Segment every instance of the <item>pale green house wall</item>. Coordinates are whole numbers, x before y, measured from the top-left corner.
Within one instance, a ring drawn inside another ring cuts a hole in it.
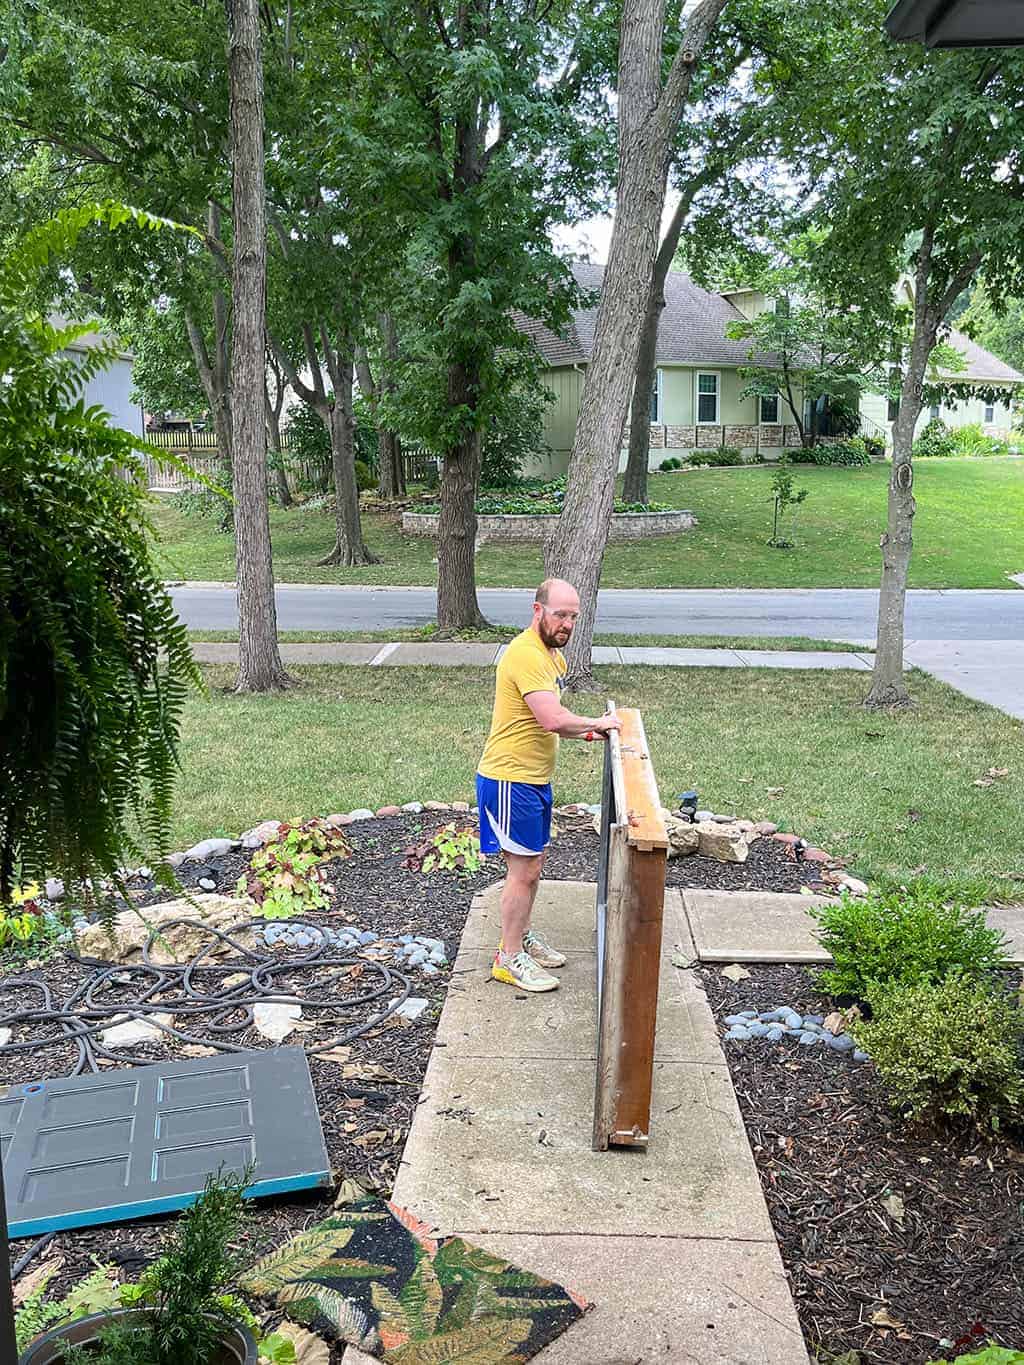
[[[986,404],[981,397],[971,397],[955,403],[941,403],[938,415],[951,429],[979,423],[987,433],[1006,439],[1010,436],[1013,420],[1010,406],[1002,401],[992,405],[992,420],[986,421]],[[868,434],[884,435],[891,446],[893,423],[888,420],[888,406],[886,397],[876,394],[864,394],[861,399],[862,430]],[[925,407],[919,417],[915,432],[919,435],[932,416],[931,408]]]
[[[780,423],[768,428],[757,423],[758,405],[755,396],[741,397],[745,382],[736,368],[717,366],[663,366],[659,367],[660,421],[652,425],[651,468],[656,468],[667,456],[684,453],[698,446],[736,445],[752,456],[757,450],[767,459],[777,458],[783,447],[783,427],[792,424],[792,416],[780,399]],[[540,381],[555,397],[546,411],[544,435],[551,456],[537,459],[524,473],[533,476],[565,473],[572,445],[583,387],[585,366],[550,368],[541,372]],[[719,423],[714,427],[695,428],[697,373],[715,373],[719,379]],[[625,467],[629,431],[625,432],[620,467]],[[792,433],[786,433],[787,444],[793,444]]]

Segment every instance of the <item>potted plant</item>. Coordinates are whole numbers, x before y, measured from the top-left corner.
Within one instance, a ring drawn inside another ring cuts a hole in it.
[[[256,1321],[247,1307],[230,1293],[230,1286],[242,1269],[242,1259],[235,1249],[244,1218],[243,1196],[249,1174],[211,1178],[198,1201],[181,1215],[164,1253],[135,1284],[120,1288],[120,1306],[57,1326],[31,1342],[20,1357],[19,1365],[257,1365],[259,1351],[252,1330]]]

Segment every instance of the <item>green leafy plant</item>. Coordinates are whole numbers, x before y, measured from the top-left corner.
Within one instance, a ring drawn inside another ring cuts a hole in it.
[[[354,462],[354,470],[358,492],[366,492],[376,488],[377,480],[370,467],[366,462],[358,458]]]
[[[981,1350],[967,1355],[959,1355],[950,1365],[1024,1365],[1024,1351],[1001,1347],[993,1342]],[[927,1365],[946,1365],[945,1361],[931,1361]]]
[[[776,548],[792,548],[795,541],[780,534],[780,524],[790,509],[801,504],[807,498],[809,489],[804,488],[797,491],[794,486],[794,478],[789,466],[788,457],[784,454],[779,458],[778,466],[772,475],[771,486],[774,507],[773,516],[773,532],[768,544]]]
[[[834,995],[848,994],[864,1000],[872,988],[888,984],[935,984],[955,975],[975,977],[1006,965],[1006,950],[1001,932],[988,926],[983,913],[943,899],[936,893],[900,891],[873,894],[861,900],[849,897],[811,912],[818,921],[818,939],[833,958],[833,965],[821,973],[821,984]]]
[[[952,435],[945,423],[939,418],[933,418],[926,424],[921,433],[913,443],[912,450],[912,458],[948,458],[957,454],[957,447]]]
[[[1011,453],[1010,445],[999,438],[985,433],[981,424],[975,423],[960,427],[950,432],[950,440],[953,448],[952,453],[958,456],[985,457],[1005,457]]]
[[[93,888],[132,860],[158,866],[171,848],[171,805],[181,712],[190,687],[203,688],[188,639],[151,557],[146,482],[140,452],[198,478],[176,458],[109,424],[101,408],[84,406],[83,387],[115,355],[115,345],[93,347],[76,360],[66,349],[88,326],[57,329],[29,301],[51,259],[68,253],[82,231],[94,225],[152,230],[168,224],[140,211],[109,202],[81,206],[33,230],[0,263],[0,903],[7,902],[16,872],[23,879],[58,874],[81,902],[96,903]]]
[[[1005,990],[993,988],[990,982],[953,975],[937,984],[924,980],[912,985],[872,986],[867,997],[874,1017],[851,1026],[855,1039],[870,1054],[894,1104],[914,1120],[968,1119],[980,1126],[999,1127],[1001,1120],[1024,1117],[1024,1079],[1020,1064],[1024,1040],[1024,1014],[1018,1001]]]
[[[410,870],[428,873],[438,870],[451,871],[462,877],[472,876],[482,867],[486,859],[481,852],[478,834],[473,827],[459,827],[454,823],[450,823],[437,832],[431,840],[406,848],[404,866]]]
[[[121,1291],[111,1266],[99,1264],[61,1300],[49,1301],[45,1299],[46,1287],[58,1268],[54,1263],[52,1271],[39,1282],[15,1313],[16,1344],[19,1352],[24,1350],[31,1341],[54,1326],[62,1325],[93,1314],[122,1307]]]
[[[247,894],[260,906],[262,916],[267,919],[285,918],[329,905],[328,894],[331,890],[327,865],[331,860],[350,857],[352,849],[344,833],[321,818],[313,818],[307,821],[279,825],[277,835],[253,854],[249,873],[240,875],[235,887],[239,894]]]
[[[885,458],[886,446],[885,440],[879,436],[864,435],[861,439],[868,454],[871,460],[876,461]]]
[[[662,472],[668,472],[678,470],[682,468],[682,460],[677,457],[669,457],[660,462],[659,469]]]
[[[699,449],[693,450],[688,457],[690,464],[713,467],[725,467],[742,465],[744,461],[741,450],[723,445],[717,448]]]
[[[821,466],[846,466],[853,467],[870,465],[871,457],[863,439],[855,437],[841,442],[830,442],[817,444],[812,450],[814,464]]]

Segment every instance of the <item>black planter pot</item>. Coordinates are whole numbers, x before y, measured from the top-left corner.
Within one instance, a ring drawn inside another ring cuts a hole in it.
[[[18,1365],[62,1365],[65,1347],[69,1345],[87,1346],[98,1341],[101,1330],[113,1320],[144,1323],[147,1314],[142,1310],[118,1310],[88,1316],[48,1331],[30,1344],[19,1358]],[[256,1342],[251,1333],[239,1324],[229,1332],[209,1365],[257,1365],[258,1353]]]

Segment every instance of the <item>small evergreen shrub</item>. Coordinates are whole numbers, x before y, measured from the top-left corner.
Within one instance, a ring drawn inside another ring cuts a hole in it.
[[[815,464],[821,466],[866,466],[872,462],[864,441],[860,438],[855,437],[843,442],[821,444],[812,448],[812,455]]]
[[[799,446],[791,449],[787,449],[785,453],[789,462],[793,464],[813,464],[817,463],[816,456],[816,447],[804,446]]]
[[[1002,1121],[1024,1117],[1024,1078],[1019,1057],[1024,1046],[1024,1012],[1010,993],[982,981],[954,975],[944,981],[872,988],[869,998],[874,1017],[852,1025],[853,1037],[871,1056],[893,1102],[913,1120],[967,1119],[979,1125],[998,1128]]]
[[[958,453],[953,436],[941,418],[933,418],[927,424],[913,444],[912,451],[913,458],[949,458]]]
[[[354,469],[358,492],[365,492],[376,488],[376,479],[368,464],[360,459],[355,459],[354,464]]]
[[[880,986],[934,984],[956,975],[974,977],[1006,965],[1005,945],[1001,931],[989,927],[982,912],[942,900],[935,893],[899,891],[869,896],[861,901],[850,897],[812,912],[819,923],[818,939],[832,957],[834,965],[821,973],[822,985],[833,994],[867,999],[871,990]]]
[[[676,457],[670,457],[663,460],[659,466],[660,472],[668,472],[680,469],[682,468],[682,461]]]
[[[738,466],[744,463],[742,452],[737,448],[725,446],[715,448],[694,450],[689,457],[691,464],[715,467]]]

